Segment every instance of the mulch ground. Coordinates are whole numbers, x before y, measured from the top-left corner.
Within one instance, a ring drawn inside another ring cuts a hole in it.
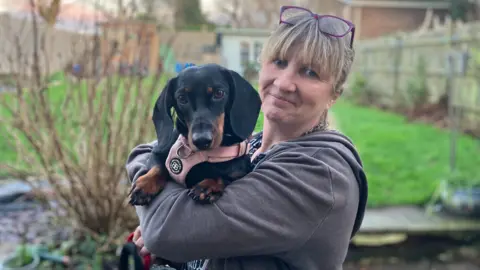
[[[426,261],[424,262],[415,263],[407,264],[392,264],[372,265],[368,266],[354,265],[348,265],[344,266],[344,270],[408,270],[468,270],[480,270],[480,267],[469,262],[447,263],[449,264],[439,263],[433,263]]]

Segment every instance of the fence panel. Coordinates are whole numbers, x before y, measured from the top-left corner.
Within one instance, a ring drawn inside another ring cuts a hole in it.
[[[361,40],[356,43],[356,57],[352,72],[363,75],[373,88],[381,104],[388,106],[394,105],[399,97],[408,97],[409,82],[419,76],[422,71],[418,66],[423,62],[425,66],[423,70],[430,96],[429,102],[437,102],[441,96],[447,93],[449,72],[453,70],[452,79],[452,94],[451,98],[453,105],[462,111],[461,126],[473,126],[476,130],[480,125],[480,22],[475,23],[445,26],[422,33],[405,33],[369,40]],[[449,66],[448,57],[453,56],[452,67]]]

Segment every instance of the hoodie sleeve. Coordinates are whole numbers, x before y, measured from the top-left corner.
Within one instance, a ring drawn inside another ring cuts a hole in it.
[[[156,141],[154,141],[149,143],[141,144],[133,148],[133,149],[128,156],[126,164],[126,168],[128,177],[131,183],[137,179],[142,175],[148,172],[146,165]]]
[[[210,259],[243,256],[266,255],[287,251],[301,247],[322,224],[329,214],[334,204],[334,193],[341,192],[335,186],[350,186],[352,180],[336,172],[332,182],[332,174],[329,166],[323,161],[325,156],[332,156],[332,149],[313,147],[296,147],[270,154],[259,164],[253,172],[229,185],[220,199],[212,205],[201,205],[196,203],[189,197],[185,188],[173,182],[168,182],[165,189],[147,206],[136,206],[144,239],[145,247],[153,254],[172,261],[183,262],[204,258]],[[141,163],[145,161],[149,151],[141,151],[148,146],[142,145],[132,152],[127,168],[131,177],[137,177],[142,169]]]

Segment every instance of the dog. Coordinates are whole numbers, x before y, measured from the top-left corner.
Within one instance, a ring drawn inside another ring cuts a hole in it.
[[[238,73],[216,64],[207,64],[199,66],[191,66],[184,69],[175,77],[169,80],[158,98],[154,107],[152,119],[156,130],[157,142],[154,146],[147,164],[148,172],[136,180],[129,193],[130,205],[148,205],[152,200],[164,187],[167,181],[176,181],[189,189],[189,196],[198,203],[211,203],[216,201],[222,194],[227,185],[251,171],[251,164],[248,154],[248,141],[254,130],[259,114],[261,106],[260,96],[254,87]],[[172,114],[172,109],[175,113],[175,120]]]

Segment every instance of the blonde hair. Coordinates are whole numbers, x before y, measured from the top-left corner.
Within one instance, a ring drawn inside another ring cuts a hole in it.
[[[354,50],[350,48],[350,43],[351,33],[340,38],[327,35],[320,31],[320,25],[318,20],[312,16],[301,16],[288,19],[293,25],[281,23],[272,33],[263,47],[260,57],[260,62],[267,61],[271,61],[275,59],[285,59],[294,52],[302,63],[319,73],[320,78],[325,79],[333,78],[333,95],[340,96],[343,91],[343,86],[349,74],[354,58]],[[342,27],[341,23],[330,23],[329,25],[322,25],[322,28],[328,27],[328,29],[336,30]],[[322,23],[328,22],[325,20]],[[332,19],[327,21],[332,22]]]

